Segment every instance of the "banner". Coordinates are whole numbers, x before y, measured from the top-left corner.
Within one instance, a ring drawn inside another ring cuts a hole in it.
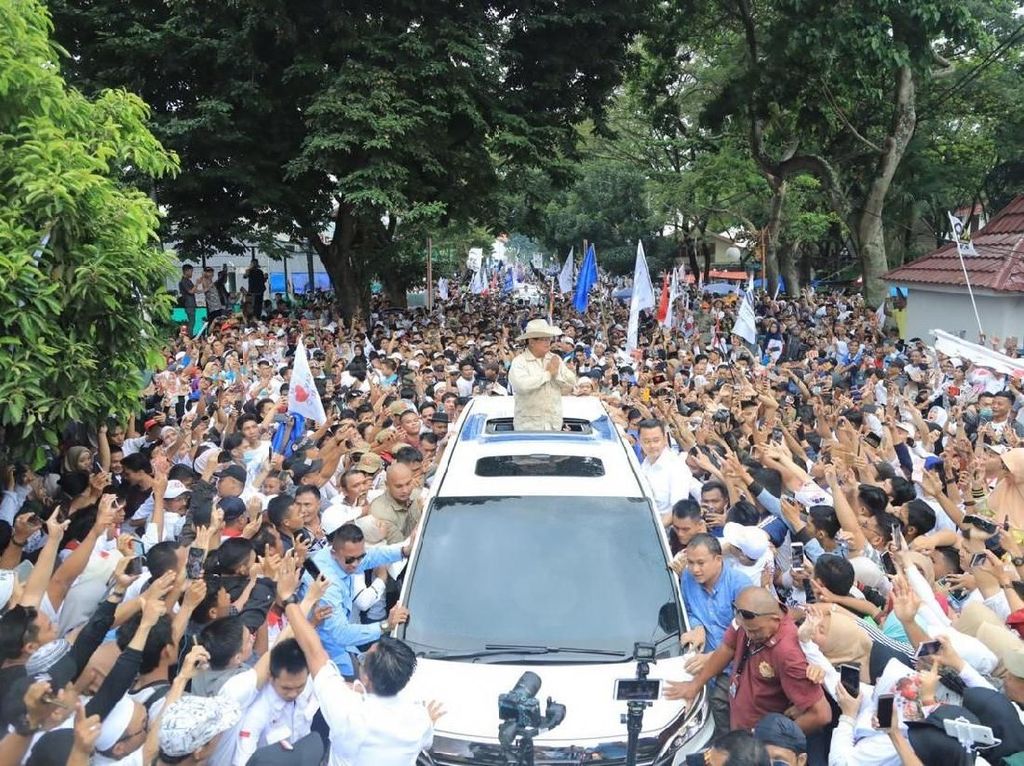
[[[948,217],[950,222],[953,240],[957,246],[959,256],[977,256],[978,254],[972,241],[971,241],[969,228],[965,227],[965,223],[948,211]]]
[[[750,292],[746,292],[742,297],[735,324],[733,328],[732,333],[740,337],[753,346],[756,344],[756,321]]]
[[[936,350],[950,357],[957,357],[968,360],[975,365],[988,368],[1003,374],[1024,374],[1024,359],[1015,359],[981,345],[964,340],[945,331],[937,329],[930,332],[936,338],[934,346]]]

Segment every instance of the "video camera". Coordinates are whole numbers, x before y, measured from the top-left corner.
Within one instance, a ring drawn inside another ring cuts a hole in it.
[[[522,674],[510,691],[499,695],[498,702],[499,723],[498,737],[502,748],[511,753],[514,741],[520,737],[518,762],[524,764],[532,764],[532,739],[541,732],[556,728],[563,720],[566,713],[565,705],[554,702],[549,696],[545,713],[541,714],[540,703],[536,696],[542,685],[541,678],[530,670]]]

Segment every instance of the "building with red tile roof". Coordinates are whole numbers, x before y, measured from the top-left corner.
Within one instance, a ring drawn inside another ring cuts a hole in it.
[[[965,268],[975,295],[983,329],[989,337],[1021,336],[1024,332],[1024,195],[1020,195],[1004,208],[971,238],[978,255],[964,257],[962,267],[955,243],[949,242],[931,253],[890,271],[884,277],[889,283],[908,291],[906,336],[927,338],[930,330],[937,328],[972,339],[977,337],[977,325],[967,289]]]

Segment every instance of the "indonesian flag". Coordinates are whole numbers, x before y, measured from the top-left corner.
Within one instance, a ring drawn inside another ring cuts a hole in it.
[[[663,283],[656,315],[658,321],[663,327],[667,327],[671,323],[670,316],[671,305],[669,276],[666,272],[663,276]]]

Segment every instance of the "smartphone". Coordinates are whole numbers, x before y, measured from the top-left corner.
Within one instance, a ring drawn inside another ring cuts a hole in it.
[[[317,565],[312,559],[311,557],[307,557],[303,563],[303,567],[304,571],[308,572],[313,579],[320,577],[321,571]]]
[[[877,713],[878,724],[880,729],[889,729],[892,725],[894,698],[894,694],[887,694],[878,696]]]
[[[662,679],[647,678],[649,679],[616,679],[614,683],[614,698],[618,701],[655,701],[661,699]]]
[[[189,549],[186,565],[186,574],[189,579],[194,580],[199,579],[202,575],[202,569],[205,553],[202,549],[193,547]]]
[[[915,653],[915,658],[920,659],[934,655],[941,651],[941,643],[937,640],[922,642],[918,647]]]
[[[855,697],[859,696],[860,690],[860,678],[861,672],[859,666],[854,664],[841,664],[839,667],[841,684],[851,696]]]
[[[804,568],[804,544],[801,542],[793,542],[791,545],[792,557],[792,568],[801,572]]]
[[[143,562],[141,557],[135,556],[129,562],[125,569],[125,574],[128,576],[136,576],[141,574],[143,569]]]
[[[963,519],[963,524],[969,524],[989,534],[995,534],[998,529],[997,525],[991,521],[975,515],[965,515]]]
[[[881,555],[881,559],[885,573],[894,577],[897,573],[897,569],[894,561],[891,552],[887,551]]]
[[[982,566],[986,563],[988,559],[986,554],[983,552],[974,554],[972,558],[970,564],[971,569]]]

